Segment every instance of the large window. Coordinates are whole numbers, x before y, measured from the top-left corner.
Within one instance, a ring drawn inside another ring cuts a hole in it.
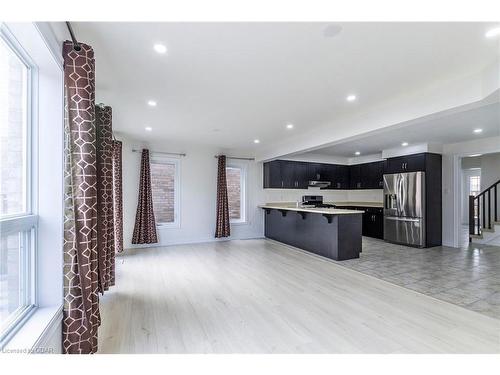
[[[30,114],[31,102],[31,71],[27,56],[22,51],[3,31],[0,35],[0,344],[13,330],[17,324],[35,306],[34,280],[37,219],[34,210],[32,198],[36,195],[32,185],[31,166],[31,118]]]
[[[226,169],[226,175],[228,195],[229,213],[231,223],[242,223],[246,221],[245,208],[246,210],[245,190],[246,168],[239,166],[228,166]]]
[[[179,159],[165,157],[160,154],[154,154],[151,159],[150,165],[151,171],[151,179],[153,202],[153,208],[155,216],[156,224],[160,226],[174,227],[178,227],[180,222],[179,207],[180,166]]]

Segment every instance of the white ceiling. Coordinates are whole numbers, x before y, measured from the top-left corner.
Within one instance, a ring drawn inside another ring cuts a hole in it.
[[[500,103],[493,103],[476,108],[435,118],[423,119],[407,126],[397,126],[374,132],[330,146],[314,150],[314,154],[349,157],[354,157],[354,152],[359,151],[363,155],[370,155],[382,152],[384,150],[401,147],[401,142],[407,142],[411,145],[426,143],[432,143],[449,144],[487,137],[493,137],[500,136]],[[480,134],[476,134],[472,131],[479,128],[483,130]]]
[[[261,147],[267,147],[275,141],[299,135],[306,137],[308,132],[342,115],[353,114],[402,93],[430,85],[436,81],[464,76],[478,71],[497,58],[499,41],[486,39],[484,35],[492,23],[340,23],[342,31],[334,37],[326,37],[336,29],[327,23],[80,23],[73,23],[77,39],[93,46],[96,57],[97,100],[113,106],[114,129],[142,140],[154,139],[198,143],[257,153]],[[155,42],[163,42],[169,50],[165,56],[157,54],[152,47]],[[345,102],[345,96],[354,92],[359,98],[355,103]],[[150,99],[156,99],[159,105],[152,109],[145,104]],[[404,134],[407,141],[412,142],[418,135]],[[385,146],[381,138],[371,149]],[[296,126],[293,130],[286,130],[285,125],[290,122]],[[144,131],[145,125],[154,128],[150,134]],[[352,153],[352,147],[345,146],[343,153]],[[262,140],[259,145],[252,144],[255,138]],[[397,145],[402,135],[393,138]],[[440,132],[439,139],[448,136]],[[59,38],[68,37],[60,32]]]

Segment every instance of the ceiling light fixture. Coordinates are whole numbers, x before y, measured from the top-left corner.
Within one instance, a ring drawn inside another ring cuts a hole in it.
[[[355,154],[356,156],[360,156],[358,155],[362,154],[358,151],[356,151]]]
[[[150,132],[151,130],[152,132],[152,127],[148,126],[147,127],[146,125],[145,130]]]
[[[500,27],[496,27],[488,31],[485,35],[488,38],[492,38],[500,35]]]
[[[401,146],[405,147],[408,146],[408,142],[403,142],[402,141]]]
[[[482,133],[483,129],[477,128],[478,129],[474,129],[473,132],[477,134]]]
[[[167,51],[167,47],[164,45],[160,43],[157,43],[156,45],[155,43],[153,47],[156,52],[160,54],[165,54]]]
[[[481,154],[470,154],[472,155],[468,155],[468,157],[478,157],[483,155]]]
[[[153,100],[149,100],[147,103],[148,105],[152,107],[156,107],[157,106],[157,102]]]
[[[356,100],[357,99],[356,95],[351,94],[352,95],[348,95],[346,98],[346,99],[348,102],[352,102]]]
[[[290,123],[286,125],[286,128],[289,129],[293,129],[294,127],[294,125]]]
[[[260,140],[258,139],[254,139],[254,141],[252,141],[256,144],[260,143]]]

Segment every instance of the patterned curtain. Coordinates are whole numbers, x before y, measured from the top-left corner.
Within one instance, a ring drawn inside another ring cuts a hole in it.
[[[230,227],[229,210],[227,189],[226,168],[226,155],[219,155],[218,158],[217,191],[217,201],[216,222],[216,226],[215,237],[217,238],[226,237],[230,236]]]
[[[113,206],[115,229],[114,237],[115,243],[115,252],[123,252],[123,206],[122,183],[122,142],[117,140],[113,140],[113,159],[112,163],[113,175]]]
[[[65,353],[78,354],[96,353],[97,349],[97,332],[100,321],[98,287],[97,212],[96,132],[95,123],[95,75],[94,54],[92,48],[85,44],[81,44],[81,50],[75,51],[71,42],[67,41],[63,43],[65,102],[65,174],[64,253],[64,272],[63,349]]]
[[[143,148],[142,152],[140,180],[138,202],[134,229],[132,241],[133,244],[143,244],[158,243],[153,208],[149,155],[149,150]]]
[[[113,197],[113,146],[112,123],[112,110],[110,106],[95,106],[96,116],[97,156],[97,238],[99,261],[99,289],[101,294],[115,284],[115,241],[114,237],[115,231],[114,222]]]

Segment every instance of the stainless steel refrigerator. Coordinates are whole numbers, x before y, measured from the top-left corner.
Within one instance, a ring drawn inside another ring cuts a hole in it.
[[[420,247],[424,247],[426,243],[425,234],[425,172],[412,172],[406,173],[384,174],[384,239],[391,242]]]

